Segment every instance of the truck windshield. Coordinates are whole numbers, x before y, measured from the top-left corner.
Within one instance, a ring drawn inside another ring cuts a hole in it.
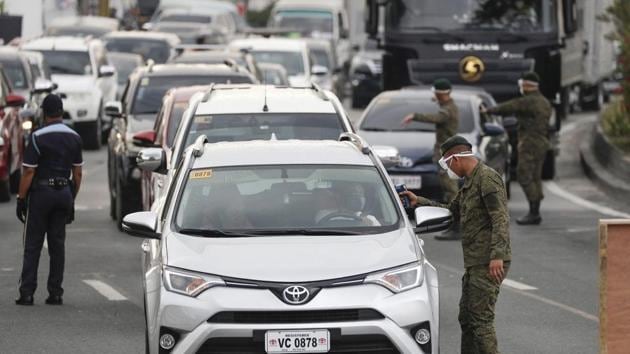
[[[422,0],[397,0],[391,2],[388,20],[390,27],[405,31],[413,30],[422,31],[448,31],[497,30],[515,32],[548,32],[555,28],[554,4],[552,0],[524,0],[506,1],[484,0],[444,0],[440,1]]]
[[[314,10],[281,10],[276,13],[272,20],[272,24],[276,27],[292,28],[296,28],[307,31],[310,36],[317,37],[318,35],[329,36],[333,33],[333,16],[330,11]]]

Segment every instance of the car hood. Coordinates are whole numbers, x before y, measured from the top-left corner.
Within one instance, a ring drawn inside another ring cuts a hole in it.
[[[310,80],[304,75],[294,75],[288,77],[289,83],[291,87],[309,87],[312,85]]]
[[[58,91],[62,93],[88,93],[93,91],[96,86],[94,77],[87,75],[75,75],[53,74],[51,76],[51,80],[58,85]]]
[[[289,236],[242,238],[207,238],[174,234],[167,238],[167,264],[170,266],[227,277],[251,280],[279,282],[307,282],[334,279],[364,274],[405,264],[418,260],[418,254],[415,242],[406,229],[401,229],[389,233],[376,235],[338,236]]]
[[[367,140],[370,145],[375,146],[380,145],[391,146],[397,148],[400,154],[401,158],[408,158],[414,161],[414,164],[427,163],[432,162],[432,158],[435,144],[435,132],[372,132],[360,130],[359,133],[363,138]]]

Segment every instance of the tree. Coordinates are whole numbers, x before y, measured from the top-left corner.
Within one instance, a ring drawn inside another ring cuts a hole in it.
[[[615,28],[614,32],[610,34],[609,39],[616,41],[619,45],[618,68],[623,75],[623,79],[622,83],[624,104],[626,115],[626,119],[630,120],[630,88],[630,1],[626,0],[614,0],[614,2],[600,19],[613,23]]]

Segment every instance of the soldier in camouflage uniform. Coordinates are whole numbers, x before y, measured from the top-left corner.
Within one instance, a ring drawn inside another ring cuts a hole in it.
[[[535,72],[524,73],[519,83],[520,89],[523,95],[492,108],[487,109],[487,113],[503,115],[513,115],[519,120],[518,139],[518,157],[517,176],[519,183],[522,187],[529,202],[529,211],[527,215],[517,219],[517,223],[523,225],[538,225],[542,220],[539,210],[541,201],[544,197],[542,186],[542,169],[547,152],[551,147],[549,139],[549,123],[552,112],[552,107],[548,100],[538,91],[539,77]]]
[[[472,146],[464,137],[456,136],[447,140],[442,146],[443,156],[439,164],[446,168],[452,178],[465,177],[465,183],[454,199],[449,204],[441,204],[416,195],[409,191],[402,192],[401,196],[409,196],[411,206],[435,206],[448,208],[456,219],[461,223],[465,273],[462,279],[462,293],[460,304],[459,322],[462,330],[461,354],[498,354],[497,341],[494,325],[495,305],[499,292],[500,286],[508,271],[511,259],[511,251],[509,235],[509,219],[506,190],[501,176],[494,170],[476,159],[471,150]]]
[[[446,79],[439,79],[434,82],[432,89],[440,108],[438,112],[434,114],[414,113],[407,115],[403,120],[402,124],[407,125],[413,121],[432,123],[436,124],[436,137],[433,160],[436,164],[440,157],[440,146],[449,138],[457,134],[459,123],[459,112],[457,107],[450,95],[451,89],[451,83]],[[449,201],[457,195],[458,186],[456,182],[448,178],[444,170],[438,169],[440,183],[445,194],[445,200]]]

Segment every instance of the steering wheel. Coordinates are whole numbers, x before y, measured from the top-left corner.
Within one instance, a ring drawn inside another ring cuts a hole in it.
[[[357,221],[359,222],[363,220],[360,216],[353,214],[349,212],[334,212],[324,217],[316,223],[318,224],[316,225],[324,224],[328,223],[334,219],[344,219],[348,220]]]

